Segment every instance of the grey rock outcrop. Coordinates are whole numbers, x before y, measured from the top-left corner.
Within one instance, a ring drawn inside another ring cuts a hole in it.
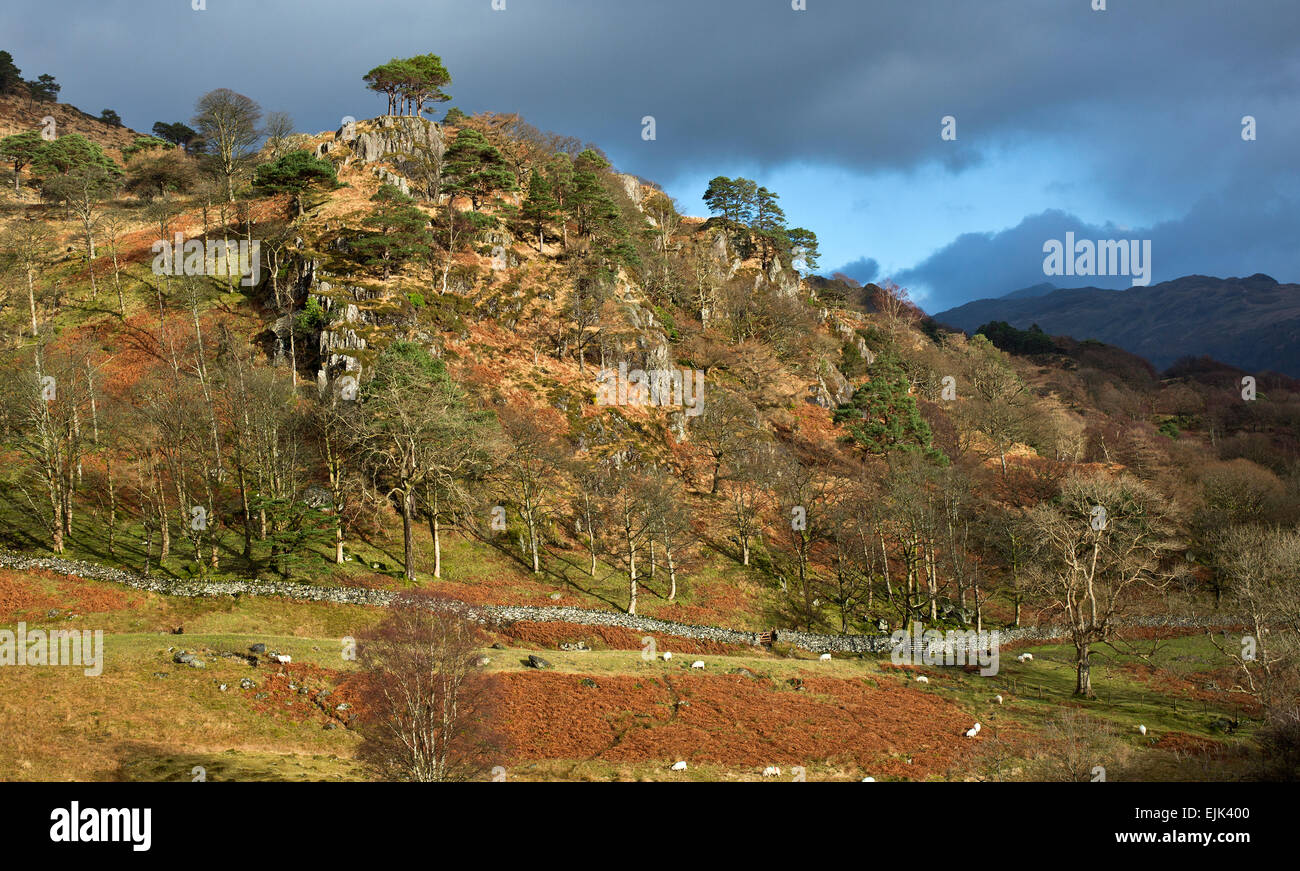
[[[383,116],[369,121],[343,125],[336,131],[334,145],[330,148],[318,149],[318,156],[327,153],[339,144],[344,144],[350,147],[354,159],[369,163],[416,151],[420,147],[428,148],[440,155],[444,149],[444,141],[438,124],[427,119],[411,116]]]

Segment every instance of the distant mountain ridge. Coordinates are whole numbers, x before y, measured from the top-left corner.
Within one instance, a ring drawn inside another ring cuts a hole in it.
[[[1106,342],[1142,356],[1163,370],[1181,357],[1206,355],[1248,371],[1272,370],[1300,378],[1300,284],[1280,284],[1270,276],[1259,273],[1245,278],[1192,275],[1149,286],[1114,290],[1091,287],[1049,289],[1052,285],[1042,284],[1016,291],[1000,298],[978,300],[933,315],[936,321],[970,332],[991,321],[1005,321],[1022,330],[1036,323],[1047,333]]]
[[[1034,298],[1047,295],[1058,289],[1055,285],[1049,282],[1044,282],[1005,294],[1000,299],[1009,299]]]

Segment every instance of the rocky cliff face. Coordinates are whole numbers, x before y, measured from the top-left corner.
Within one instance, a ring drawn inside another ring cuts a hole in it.
[[[333,140],[321,143],[316,150],[316,157],[337,153],[344,146],[349,150],[344,159],[345,165],[353,159],[366,163],[373,163],[426,148],[441,156],[445,147],[439,124],[423,118],[407,116],[382,116],[376,119],[345,124],[336,131]]]

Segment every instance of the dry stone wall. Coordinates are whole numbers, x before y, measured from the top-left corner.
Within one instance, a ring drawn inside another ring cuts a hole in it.
[[[389,591],[266,580],[210,581],[149,577],[84,561],[49,557],[31,557],[0,550],[0,566],[18,570],[44,570],[112,583],[159,594],[184,597],[275,596],[305,601],[381,607],[390,604],[397,594]],[[559,606],[525,606],[467,605],[467,614],[486,624],[505,626],[518,622],[561,622],[581,625],[614,626],[653,635],[674,635],[698,640],[738,645],[759,645],[759,633],[705,625],[687,624],[618,612]],[[892,649],[889,635],[829,635],[776,629],[773,641],[816,653],[885,654]],[[1227,617],[1202,618],[1172,617],[1132,618],[1127,625],[1160,628],[1199,628],[1241,625],[1241,618]],[[998,630],[1001,644],[1043,641],[1060,638],[1066,633],[1059,627],[1045,626]]]

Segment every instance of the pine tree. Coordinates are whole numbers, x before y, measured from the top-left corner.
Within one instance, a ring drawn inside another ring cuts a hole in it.
[[[791,245],[785,233],[785,214],[777,203],[778,195],[764,187],[757,187],[754,199],[754,218],[751,227],[755,234],[760,248],[763,265],[766,267],[777,253],[788,250]]]
[[[32,100],[42,102],[56,102],[58,94],[61,90],[61,85],[56,82],[54,76],[47,74],[42,74],[37,79],[26,82]]]
[[[853,440],[871,453],[882,455],[897,451],[917,454],[946,465],[946,458],[932,446],[932,433],[909,392],[909,382],[903,369],[893,359],[883,358],[873,366],[870,381],[857,389],[850,401],[835,410],[833,420],[837,423],[845,423]]]
[[[425,102],[446,102],[451,97],[440,90],[452,81],[439,56],[432,54],[424,54],[407,59],[403,62],[408,72],[403,80],[404,90],[415,115],[421,116]]]
[[[316,158],[308,151],[298,150],[287,153],[274,162],[258,167],[255,173],[253,188],[260,195],[272,195],[282,193],[291,193],[297,210],[300,215],[302,211],[301,194],[316,184],[332,189],[338,186],[336,171],[331,163]]]
[[[801,227],[788,229],[785,234],[786,238],[790,244],[790,256],[791,262],[802,261],[805,271],[810,272],[816,269],[820,256],[816,234],[810,230]]]
[[[558,211],[558,206],[549,181],[545,173],[539,169],[534,169],[530,177],[528,195],[523,205],[521,216],[523,220],[529,224],[537,235],[539,253],[543,251],[545,225],[555,219]]]
[[[401,89],[406,73],[402,66],[402,62],[397,59],[393,59],[389,62],[376,67],[363,76],[370,90],[385,94],[387,101],[386,115],[392,115],[397,114],[398,94]]]
[[[18,91],[23,83],[21,76],[21,71],[15,64],[9,51],[0,51],[0,94],[10,94]]]
[[[25,167],[30,166],[46,143],[38,133],[33,130],[9,136],[0,141],[0,157],[12,164],[14,168],[14,181],[15,193],[21,190],[20,184],[21,170]]]
[[[418,256],[427,256],[431,242],[430,223],[428,217],[415,206],[414,200],[403,194],[395,186],[383,184],[371,199],[375,207],[361,223],[370,230],[351,244],[352,251],[362,265],[369,268],[378,268],[384,280],[408,261]]]
[[[76,169],[101,168],[111,175],[118,176],[123,174],[122,168],[104,154],[100,146],[76,133],[65,135],[44,144],[36,154],[31,164],[33,173],[44,178],[51,178],[60,174],[66,174]]]
[[[570,213],[570,204],[572,197],[574,174],[573,162],[567,154],[556,153],[545,168],[546,177],[557,208],[557,217],[561,225],[562,245],[567,251],[568,245],[568,222],[567,217]]]
[[[507,192],[517,190],[517,184],[514,175],[508,168],[500,151],[487,140],[481,132],[465,127],[457,135],[444,157],[444,172],[448,180],[443,188],[453,196],[459,195],[469,197],[475,212],[481,203],[497,191]]]

